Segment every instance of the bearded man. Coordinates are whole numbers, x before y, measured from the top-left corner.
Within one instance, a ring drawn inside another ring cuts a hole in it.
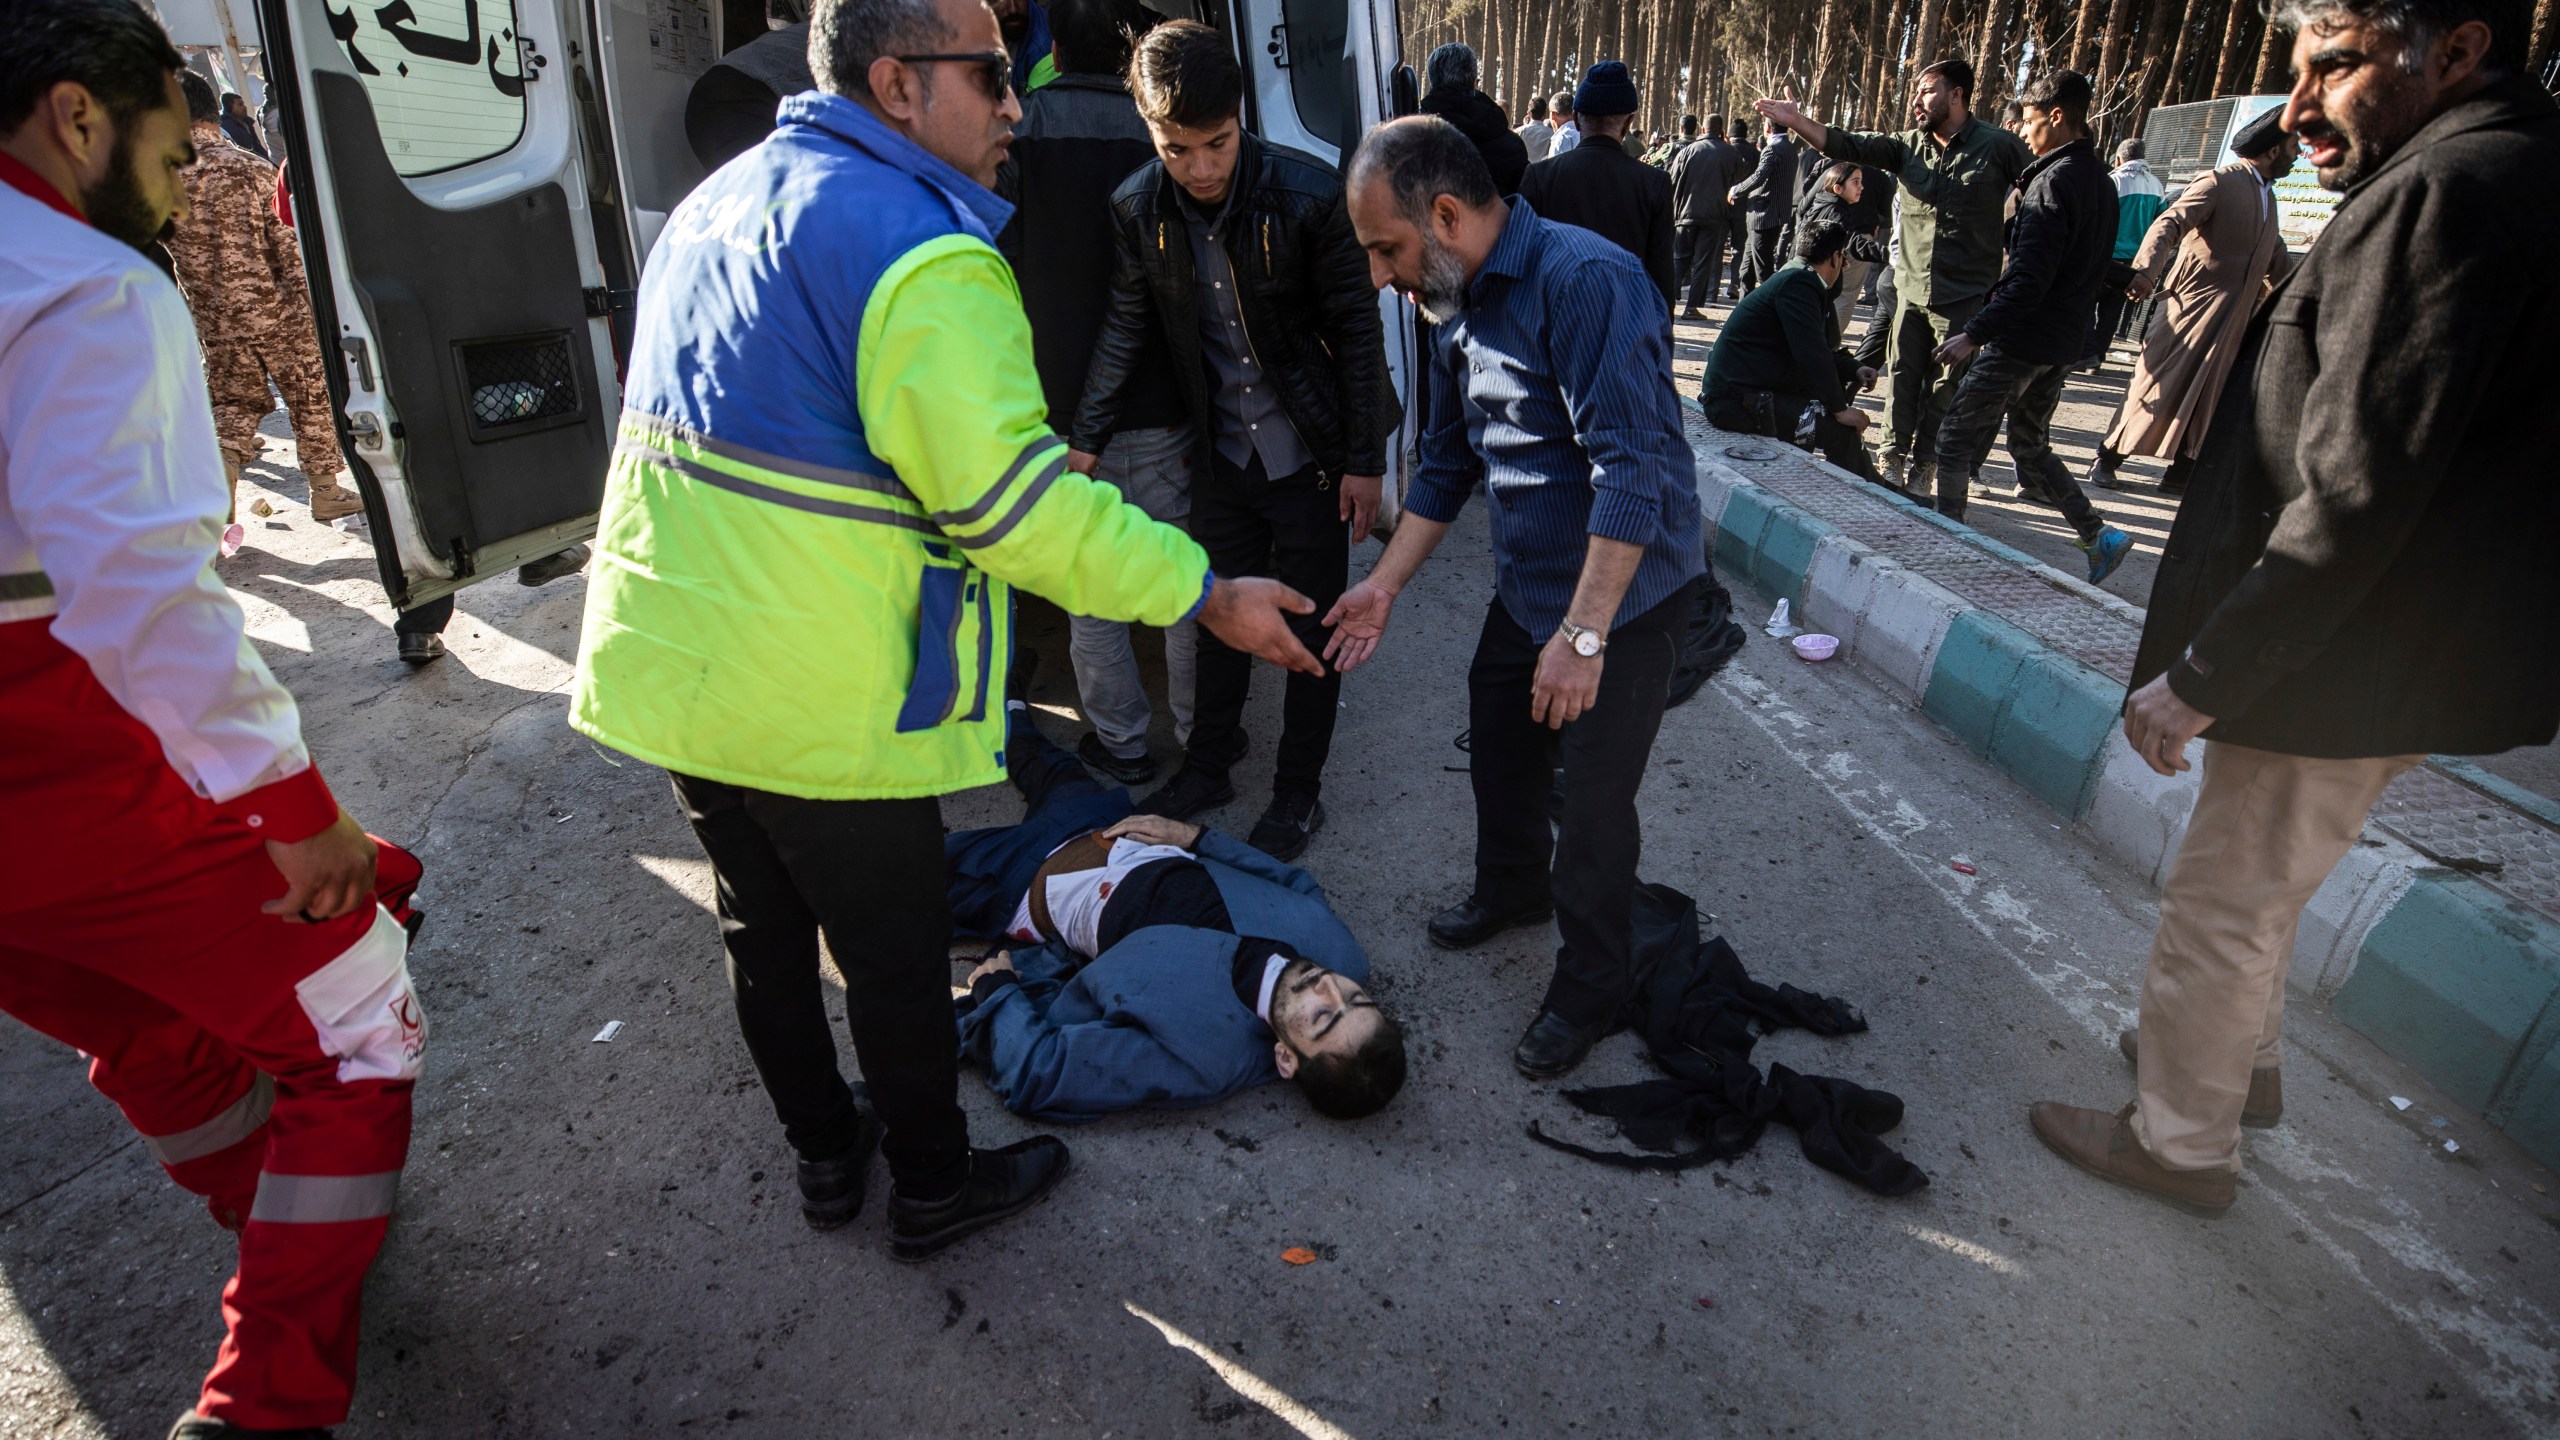
[[[2545,338],[2560,321],[2560,286],[2547,267],[2548,237],[2560,232],[2560,110],[2528,73],[2524,0],[2287,0],[2275,19],[2296,32],[2285,129],[2299,136],[2322,185],[2344,195],[2322,237],[2251,320],[2159,566],[2125,711],[2127,740],[2162,775],[2188,769],[2188,742],[2205,737],[2201,791],[2163,891],[2136,1030],[2122,1040],[2138,1068],[2137,1101],[2116,1112],[2040,1102],[2029,1120],[2045,1143],[2097,1175],[2208,1212],[2235,1202],[2241,1127],[2278,1122],[2284,979],[2301,908],[2355,842],[2371,806],[2391,780],[2430,754],[2474,755],[2549,743],[2560,728],[2560,611],[2551,606],[2546,538],[2560,514],[2542,433],[2553,366]]]
[[[1379,127],[1363,142],[1347,174],[1350,215],[1376,281],[1416,299],[1435,324],[1428,428],[1404,518],[1375,569],[1331,608],[1327,658],[1350,670],[1375,651],[1397,594],[1437,546],[1480,480],[1490,497],[1497,582],[1468,678],[1478,836],[1474,893],[1430,922],[1429,938],[1444,948],[1473,948],[1508,927],[1557,920],[1562,943],[1547,994],[1513,1058],[1529,1079],[1549,1079],[1579,1065],[1632,991],[1631,944],[1640,837],[1636,801],[1705,562],[1693,467],[1670,368],[1670,320],[1659,290],[1635,255],[1591,232],[1542,218],[1525,199],[1502,200],[1482,159],[1455,127],[1417,116]],[[1552,827],[1547,806],[1559,762],[1565,798]]]

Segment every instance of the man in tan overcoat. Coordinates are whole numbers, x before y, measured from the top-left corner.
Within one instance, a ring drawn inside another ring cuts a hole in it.
[[[2132,263],[2135,273],[2127,294],[2137,302],[2159,290],[2163,298],[2119,413],[2091,468],[2089,483],[2105,488],[2124,488],[2116,470],[2128,454],[2170,458],[2160,489],[2182,495],[2192,458],[2198,453],[2255,305],[2292,264],[2280,235],[2273,183],[2293,169],[2300,143],[2281,128],[2281,108],[2268,111],[2235,136],[2232,147],[2242,158],[2197,179],[2155,219]]]

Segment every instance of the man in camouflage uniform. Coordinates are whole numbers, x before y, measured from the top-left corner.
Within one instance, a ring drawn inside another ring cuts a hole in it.
[[[260,456],[258,426],[273,408],[268,381],[283,395],[296,439],[299,466],[309,481],[312,514],[322,522],[361,512],[361,499],[341,478],[347,468],[337,439],[296,235],[273,212],[277,170],[224,137],[214,88],[200,74],[181,72],[198,160],[182,172],[189,208],[166,241],[197,327],[220,448],[235,487],[241,467]]]

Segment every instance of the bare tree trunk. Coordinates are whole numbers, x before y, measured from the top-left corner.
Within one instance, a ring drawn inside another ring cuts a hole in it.
[[[2130,38],[2129,29],[2134,19],[2134,0],[2112,0],[2107,16],[2105,31],[2097,57],[2098,68],[2094,77],[2097,105],[2112,106],[2111,91],[2122,78],[2125,55]],[[2161,0],[2153,0],[2155,10]]]
[[[1914,65],[1924,67],[1939,58],[1938,52],[1944,0],[1920,0],[1915,23],[1915,38],[1911,53]]]
[[[2006,92],[2014,75],[2008,59],[2011,49],[2010,32],[2016,27],[2020,0],[1986,0],[1983,13],[1983,26],[1974,61],[1977,73],[1974,111],[1978,117],[1989,123],[1996,114],[2000,96]]]
[[[1691,10],[1683,41],[1689,71],[1688,106],[1704,119],[1710,115],[1722,116],[1720,98],[1715,94],[1711,60],[1711,48],[1715,23],[1714,0],[1697,0]]]
[[[2147,112],[2161,102],[2172,80],[2171,63],[2179,20],[2183,13],[2183,0],[2150,0],[2142,21],[2142,44],[2121,104],[2110,114],[2107,130],[2111,137],[2140,135]]]
[[[2264,27],[2258,64],[2251,82],[2251,93],[2260,94],[2271,93],[2285,88],[2289,72],[2293,33],[2272,20]]]
[[[2233,3],[2223,34],[2219,54],[2210,89],[2210,96],[2217,97],[2231,93],[2244,80],[2246,70],[2254,56],[2255,25],[2258,19],[2254,7],[2246,4]]]
[[[1664,0],[1645,0],[1642,18],[1642,67],[1639,74],[1648,128],[1670,129],[1669,106],[1677,104],[1676,82],[1666,74],[1661,58]]]
[[[2072,27],[2068,45],[2069,67],[2085,74],[2093,72],[2099,61],[2101,35],[2104,13],[2101,0],[2078,0],[2076,15]]]
[[[1860,128],[1872,131],[1888,129],[1899,99],[1899,51],[1902,35],[1903,0],[1876,0],[1870,34],[1870,44],[1861,104]]]
[[[2172,18],[2176,29],[2174,48],[2161,84],[2153,93],[2152,105],[2174,103],[2189,98],[2189,71],[2195,58],[2199,35],[2205,26],[2199,17],[2183,12]]]

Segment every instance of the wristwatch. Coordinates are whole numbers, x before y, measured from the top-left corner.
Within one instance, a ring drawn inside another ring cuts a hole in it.
[[[1600,631],[1577,625],[1568,618],[1561,621],[1559,633],[1564,637],[1577,655],[1584,658],[1598,657],[1606,648],[1606,639]]]

